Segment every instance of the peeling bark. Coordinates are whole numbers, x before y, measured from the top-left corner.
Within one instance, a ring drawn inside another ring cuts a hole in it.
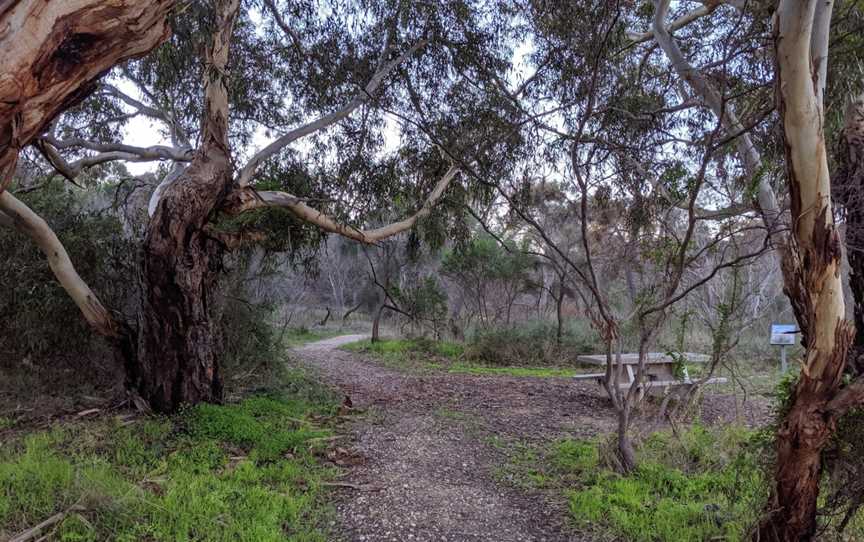
[[[822,468],[822,453],[835,429],[836,419],[831,403],[841,390],[841,380],[853,331],[846,319],[840,270],[841,253],[839,233],[834,223],[823,124],[824,111],[821,98],[824,81],[820,79],[827,52],[827,29],[813,26],[824,24],[831,6],[823,0],[783,0],[778,8],[776,44],[778,110],[782,121],[793,224],[791,239],[783,260],[784,290],[791,301],[803,336],[806,351],[799,380],[792,393],[790,409],[778,427],[775,485],[767,513],[756,534],[759,541],[811,540],[817,532],[817,506]]]
[[[48,123],[61,112],[85,97],[93,90],[95,82],[110,68],[125,60],[145,54],[167,38],[170,29],[165,19],[174,0],[117,0],[110,2],[99,0],[68,0],[49,2],[41,0],[0,3],[0,193],[11,183],[19,151],[37,137]]]

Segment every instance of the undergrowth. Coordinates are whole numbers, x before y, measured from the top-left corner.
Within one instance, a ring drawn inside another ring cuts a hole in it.
[[[118,540],[201,541],[323,541],[328,538],[322,526],[328,514],[321,483],[334,474],[315,459],[330,431],[311,420],[332,413],[337,402],[302,373],[292,371],[283,378],[285,386],[251,396],[236,404],[220,405],[200,404],[171,417],[152,417],[128,421],[118,417],[58,424],[44,431],[21,436],[0,446],[0,539],[6,539],[60,512],[65,517],[39,534],[47,540],[78,541]]]
[[[478,329],[469,335],[465,351],[466,359],[487,365],[502,366],[546,366],[570,363],[579,355],[602,351],[602,347],[596,334],[585,320],[571,320],[564,326],[560,344],[555,341],[556,329],[552,322],[539,321],[525,322],[511,327],[496,329]]]
[[[523,446],[514,453],[508,470],[519,473],[518,481],[525,485],[557,490],[566,495],[571,516],[576,523],[610,531],[618,539],[647,542],[670,541],[745,540],[767,497],[763,465],[759,462],[760,445],[751,432],[735,426],[716,431],[695,426],[674,435],[670,432],[657,432],[643,441],[638,451],[638,469],[626,477],[605,468],[602,456],[604,447],[595,441],[562,440],[543,450]]]
[[[371,355],[388,367],[404,370],[445,370],[449,373],[496,376],[531,377],[570,377],[580,372],[574,369],[555,367],[510,366],[491,365],[477,361],[466,359],[465,348],[461,344],[427,339],[392,339],[378,341],[374,343],[366,339],[342,346],[346,350]]]

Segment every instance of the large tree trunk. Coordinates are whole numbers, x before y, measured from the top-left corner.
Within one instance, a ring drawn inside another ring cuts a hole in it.
[[[221,400],[222,386],[218,366],[218,330],[211,313],[212,297],[224,250],[217,241],[207,235],[204,228],[213,207],[230,182],[230,170],[226,156],[211,152],[208,161],[194,162],[182,179],[168,187],[149,225],[144,243],[141,275],[143,294],[139,323],[138,355],[128,366],[129,383],[156,411],[171,412],[183,403],[211,402]]]
[[[211,299],[222,262],[223,242],[208,231],[208,222],[232,187],[232,170],[228,139],[228,98],[224,79],[233,24],[240,0],[222,0],[219,4],[215,31],[207,60],[202,145],[186,171],[166,188],[148,225],[143,250],[141,275],[143,294],[139,322],[137,355],[127,361],[129,385],[157,412],[171,412],[183,404],[221,401],[222,385],[219,369],[219,339]]]
[[[174,0],[117,0],[110,2],[102,0],[68,0],[49,2],[42,0],[0,1],[0,192],[8,186],[15,168],[18,152],[35,138],[54,117],[90,93],[94,83],[109,69],[127,59],[145,54],[167,38],[169,31],[166,16]]]
[[[822,471],[822,453],[836,426],[830,403],[839,391],[852,331],[846,319],[840,270],[840,240],[833,218],[823,125],[824,110],[821,97],[824,86],[824,65],[827,48],[827,21],[830,17],[831,2],[820,0],[783,0],[778,8],[777,46],[777,101],[783,128],[791,205],[792,235],[783,263],[785,290],[790,299],[800,326],[806,351],[799,380],[793,391],[789,410],[778,428],[775,486],[768,513],[758,529],[757,536],[760,541],[812,540],[817,530],[817,502]]]

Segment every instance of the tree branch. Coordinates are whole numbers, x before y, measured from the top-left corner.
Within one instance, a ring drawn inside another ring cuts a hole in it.
[[[185,131],[173,117],[165,111],[152,106],[147,105],[123,92],[114,86],[106,83],[100,83],[99,88],[107,93],[116,97],[142,114],[155,119],[160,120],[168,124],[171,129],[172,137],[172,142],[177,146],[179,144],[187,148],[191,147],[188,136]]]
[[[298,53],[302,56],[304,53],[302,46],[302,40],[296,31],[287,24],[279,12],[278,9],[273,0],[263,0],[264,5],[267,7],[272,14],[278,26],[291,38],[293,45]]]
[[[289,144],[298,139],[321,130],[345,118],[360,106],[367,102],[378,88],[385,77],[394,69],[420,48],[426,45],[427,40],[422,39],[394,60],[386,64],[374,74],[362,92],[341,109],[323,116],[316,120],[293,130],[278,138],[256,153],[241,170],[238,179],[238,185],[243,188],[249,185],[259,165],[280,151]],[[382,59],[386,57],[389,47],[382,54]]]
[[[457,174],[459,170],[455,165],[450,167],[434,188],[427,198],[420,210],[404,220],[371,230],[365,231],[339,223],[331,217],[307,205],[301,198],[285,192],[267,191],[258,192],[247,188],[234,191],[226,200],[226,205],[223,210],[231,214],[238,214],[249,210],[266,207],[282,207],[289,211],[299,219],[315,225],[328,232],[335,233],[364,244],[372,244],[410,229],[420,219],[428,216]]]
[[[670,22],[667,29],[672,32],[684,27],[694,21],[711,14],[725,2],[719,1],[714,2],[706,1],[702,6],[679,17]],[[630,31],[626,32],[626,37],[635,44],[646,42],[655,38],[655,30],[649,29],[648,31],[642,32],[634,32]]]
[[[77,273],[66,250],[53,231],[44,220],[23,203],[5,190],[0,195],[0,223],[8,225],[10,221],[15,229],[29,236],[46,256],[51,269],[60,284],[76,304],[89,324],[100,334],[114,339],[120,335],[120,327],[90,288]]]
[[[742,134],[737,138],[736,145],[745,171],[750,179],[756,178],[762,166],[762,159],[749,135],[733,111],[728,108],[724,99],[705,77],[701,71],[693,67],[686,58],[667,28],[665,21],[669,6],[670,0],[654,0],[655,8],[653,23],[654,39],[670,61],[674,70],[709,107],[722,124],[727,134]],[[757,200],[769,234],[773,235],[778,229],[780,211],[774,192],[767,179],[763,177],[759,178]]]

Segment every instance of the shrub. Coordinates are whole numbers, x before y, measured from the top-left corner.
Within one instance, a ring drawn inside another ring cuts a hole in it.
[[[43,254],[29,238],[12,229],[0,228],[0,245],[4,248],[0,262],[0,310],[0,367],[4,358],[16,364],[24,357],[34,364],[56,360],[56,353],[61,352],[71,358],[81,358],[93,350],[93,336],[76,306],[56,281]],[[58,181],[51,181],[35,191],[21,195],[21,199],[48,222],[71,256],[78,272],[108,307],[118,308],[130,296],[134,282],[130,266],[135,253],[132,243],[124,238],[120,221],[110,210],[94,211],[84,209],[79,197]]]
[[[280,329],[276,329],[271,322],[273,307],[268,304],[254,304],[228,297],[220,323],[223,343],[222,367],[229,378],[258,369],[269,371],[276,369],[284,360],[284,345],[279,342],[283,336]]]
[[[553,322],[535,321],[516,327],[505,329],[477,330],[469,339],[465,351],[466,358],[493,365],[520,365],[524,366],[572,363],[577,355],[596,352],[602,350],[596,335],[584,321],[574,321],[567,325],[560,346],[556,342],[556,327]]]

